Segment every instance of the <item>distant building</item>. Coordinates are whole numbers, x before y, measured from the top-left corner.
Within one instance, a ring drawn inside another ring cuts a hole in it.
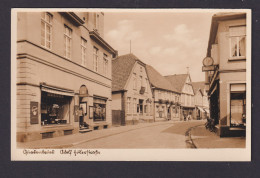
[[[112,60],[112,105],[113,125],[123,125],[136,124],[140,122],[153,122],[153,98],[149,80],[147,74],[146,70],[145,65],[139,58],[132,54],[127,54],[118,57]]]
[[[154,100],[154,115],[155,121],[166,120],[180,120],[180,104],[179,100],[180,98],[180,94],[168,80],[164,77],[150,65],[146,65],[147,74],[152,87],[153,96]]]
[[[81,127],[87,127],[90,129],[98,129],[110,127],[112,121],[111,114],[111,59],[118,53],[103,39],[104,29],[104,13],[100,12],[95,13],[81,12],[18,12],[17,17],[17,82],[16,80],[17,91],[16,95],[17,99],[17,141],[28,141],[58,136],[66,135],[79,132]]]
[[[246,50],[251,50],[246,48],[246,30],[247,26],[246,21],[246,13],[219,13],[214,15],[213,15],[211,24],[210,35],[208,44],[207,57],[203,61],[203,71],[205,71],[206,78],[206,82],[208,85],[208,93],[210,100],[210,115],[214,120],[220,136],[236,136],[245,135],[246,119],[246,59],[247,61]]]
[[[206,119],[206,116],[209,116],[209,105],[208,98],[206,90],[205,82],[204,81],[202,82],[192,82],[192,84],[195,94],[194,99],[195,109],[196,113],[195,111],[196,118],[194,118],[198,120],[201,119]]]
[[[190,115],[191,115],[192,119],[196,119],[195,110],[194,95],[194,91],[191,83],[191,79],[189,74],[177,74],[173,75],[165,76],[166,79],[176,88],[179,93],[181,93],[181,98],[180,102],[181,106],[181,115],[180,119],[182,120],[186,120],[187,116]]]

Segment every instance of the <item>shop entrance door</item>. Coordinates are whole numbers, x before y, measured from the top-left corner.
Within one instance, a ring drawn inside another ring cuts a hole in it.
[[[171,114],[170,107],[168,107],[167,112],[167,120],[170,120],[171,118]]]
[[[84,128],[88,127],[87,122],[86,124],[87,110],[87,102],[81,102],[79,108],[79,126],[80,128]]]

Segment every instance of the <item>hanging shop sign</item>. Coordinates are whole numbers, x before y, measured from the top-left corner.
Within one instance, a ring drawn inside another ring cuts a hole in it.
[[[205,57],[203,60],[203,66],[208,67],[209,66],[213,66],[214,62],[213,58],[209,57]]]
[[[38,113],[39,111],[38,102],[31,101],[30,104],[30,123],[33,124],[38,124],[38,117],[39,113]]]

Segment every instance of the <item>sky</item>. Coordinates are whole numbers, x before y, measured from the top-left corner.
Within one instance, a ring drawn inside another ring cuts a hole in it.
[[[206,54],[209,36],[212,15],[215,13],[203,12],[195,12],[189,13],[171,12],[167,12],[105,12],[104,30],[105,40],[116,50],[118,50],[119,55],[122,55],[130,53],[130,39],[131,41],[131,52],[145,63],[154,67],[157,71],[163,75],[170,75],[187,73],[187,67],[189,67],[189,72],[193,82],[205,80],[205,75],[202,71],[202,61]]]

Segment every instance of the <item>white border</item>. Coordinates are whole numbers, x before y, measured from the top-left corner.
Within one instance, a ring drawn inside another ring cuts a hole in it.
[[[88,156],[84,155],[72,156],[60,154],[60,149],[54,149],[55,153],[54,155],[27,155],[23,154],[24,149],[17,149],[16,146],[16,45],[16,37],[17,21],[16,14],[23,11],[32,12],[46,11],[47,10],[51,12],[56,11],[85,11],[94,12],[98,11],[107,12],[116,12],[120,13],[125,12],[158,12],[162,13],[166,12],[179,13],[206,13],[229,12],[247,12],[247,49],[251,49],[251,9],[102,9],[98,8],[94,9],[80,8],[81,9],[49,8],[48,9],[38,8],[31,9],[25,8],[21,8],[19,9],[12,9],[11,16],[11,160],[27,160],[33,161],[37,160],[52,161],[64,160],[75,161],[77,160],[82,161],[112,161],[110,160],[119,161],[251,161],[251,119],[247,119],[246,136],[246,148],[220,149],[97,149],[101,154],[94,156],[92,155]],[[247,114],[247,118],[251,118],[251,50],[247,50],[246,71],[247,85],[247,104]],[[52,149],[48,149],[47,151]]]

